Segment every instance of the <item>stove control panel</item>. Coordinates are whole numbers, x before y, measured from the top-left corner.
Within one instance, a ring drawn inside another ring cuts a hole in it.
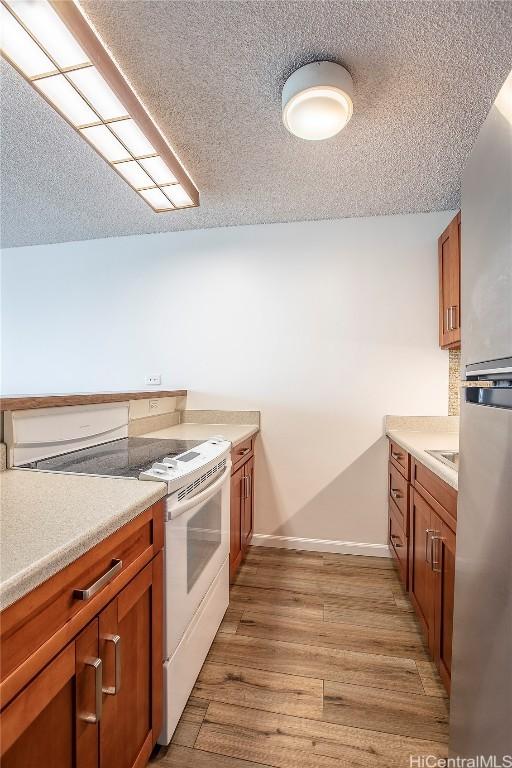
[[[179,487],[181,482],[184,486],[189,480],[190,476],[196,473],[213,460],[230,450],[231,443],[220,436],[217,436],[174,458],[166,457],[160,461],[154,463],[150,469],[146,470],[139,475],[140,480],[164,481],[172,484],[173,488]]]

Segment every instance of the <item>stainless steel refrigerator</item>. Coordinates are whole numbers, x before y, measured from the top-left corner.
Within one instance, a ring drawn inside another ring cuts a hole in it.
[[[461,204],[461,296],[462,370],[466,385],[461,392],[460,457],[452,673],[450,748],[452,756],[470,757],[495,755],[498,766],[504,755],[512,755],[512,72],[483,125],[464,171]]]

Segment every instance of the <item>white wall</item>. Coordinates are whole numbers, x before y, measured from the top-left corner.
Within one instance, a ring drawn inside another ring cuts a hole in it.
[[[146,374],[162,373],[162,388],[189,388],[188,408],[261,409],[262,432],[258,458],[256,530],[260,533],[380,543],[386,540],[386,463],[382,424],[384,414],[447,414],[448,355],[437,348],[437,237],[453,214],[445,213],[226,228],[11,249],[4,252],[2,273],[3,394],[143,389]]]

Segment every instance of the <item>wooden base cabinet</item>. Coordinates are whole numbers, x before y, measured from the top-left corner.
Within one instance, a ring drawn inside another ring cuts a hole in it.
[[[455,570],[455,533],[423,498],[417,490],[413,490],[410,512],[411,525],[410,556],[410,572],[409,581],[410,597],[424,631],[428,646],[437,665],[445,687],[450,690],[452,647]]]
[[[48,607],[43,598],[50,594],[62,592],[68,582],[67,571],[80,574],[86,565],[94,566],[112,546],[120,554],[129,546],[131,552],[141,551],[137,559],[124,570],[118,566],[113,578],[82,601],[72,618],[21,664],[2,676],[1,747],[1,768],[142,768],[146,765],[162,726],[163,657],[163,504],[157,504],[28,595],[4,611],[6,632],[2,626],[2,650],[19,633],[18,641],[23,643],[23,629],[32,610],[32,621],[42,620]],[[43,650],[53,642],[58,652],[45,664]],[[66,639],[71,633],[73,638],[58,649],[59,638]],[[79,629],[74,633],[69,626],[73,621]],[[75,586],[85,586],[81,580],[77,582],[72,576]],[[70,600],[79,601],[70,591]]]
[[[457,508],[457,492],[396,444],[390,441],[388,472],[388,542],[402,582],[407,590],[425,636],[426,643],[436,664],[445,687],[450,690],[452,646]]]
[[[230,579],[233,581],[249,546],[253,532],[254,508],[254,437],[250,439],[232,449],[232,465],[230,515]]]

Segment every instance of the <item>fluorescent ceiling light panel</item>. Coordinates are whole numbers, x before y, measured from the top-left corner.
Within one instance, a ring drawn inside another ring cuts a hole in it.
[[[133,160],[132,161],[124,162],[116,164],[115,167],[123,176],[136,190],[144,187],[152,187],[154,184],[154,180],[149,176],[145,172],[138,163],[137,161]]]
[[[138,161],[151,176],[156,184],[173,184],[177,182],[177,180],[160,156],[156,156],[154,157],[145,158]]]
[[[150,189],[140,190],[139,193],[155,210],[167,210],[172,209],[172,205],[160,189],[155,187]]]
[[[7,0],[8,4],[37,41],[56,62],[60,68],[74,67],[88,63],[88,57],[81,47],[53,9],[47,0]]]
[[[169,186],[163,186],[162,190],[171,201],[176,207],[183,207],[192,206],[193,202],[189,196],[180,184],[177,184]]]
[[[34,76],[52,72],[57,68],[8,10],[2,5],[0,9],[0,23],[1,47],[9,59],[29,78]]]
[[[81,129],[81,132],[108,161],[113,162],[131,159],[129,153],[110,131],[107,127],[102,125]]]
[[[103,120],[110,120],[116,118],[127,116],[127,111],[119,100],[112,91],[96,68],[91,66],[72,71],[67,74],[69,78],[97,112]]]
[[[168,211],[180,207],[199,205],[199,192],[186,170],[100,39],[76,0],[0,0],[0,40],[2,53],[26,79],[124,178],[155,211]],[[162,185],[166,185],[167,197],[162,190]]]
[[[155,154],[156,150],[144,135],[132,119],[127,119],[121,121],[110,123],[110,127],[135,158],[145,155]]]
[[[43,78],[35,81],[35,85],[68,119],[74,126],[87,125],[98,121],[96,113],[89,107],[87,103],[69,82],[63,74]]]

